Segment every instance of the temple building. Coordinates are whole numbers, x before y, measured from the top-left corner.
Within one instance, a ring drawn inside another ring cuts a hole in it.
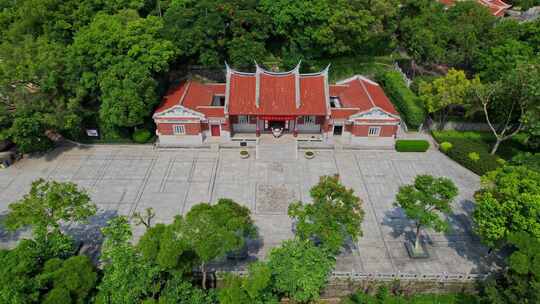
[[[505,16],[506,11],[512,6],[500,0],[476,0],[478,3],[488,8],[493,15],[499,17]],[[462,0],[438,0],[443,4],[449,6],[454,5],[456,1],[464,1]]]
[[[300,139],[306,138],[332,144],[338,140],[344,144],[360,145],[367,144],[393,144],[400,122],[400,117],[380,86],[376,83],[362,76],[355,76],[330,86],[328,79],[328,67],[319,73],[301,74],[299,63],[293,70],[286,72],[270,72],[257,65],[254,73],[239,72],[226,65],[226,83],[204,83],[193,80],[185,81],[172,88],[156,111],[153,116],[160,145],[179,145],[202,144],[209,141],[223,142],[249,139],[253,140],[264,134],[273,134],[276,138],[284,135]]]

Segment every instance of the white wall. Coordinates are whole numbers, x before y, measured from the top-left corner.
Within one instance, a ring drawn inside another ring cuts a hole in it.
[[[203,136],[201,135],[160,135],[159,138],[159,145],[162,146],[173,146],[194,145],[198,145],[202,144],[203,140]]]

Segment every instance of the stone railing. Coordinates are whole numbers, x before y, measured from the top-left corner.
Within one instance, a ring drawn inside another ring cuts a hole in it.
[[[392,272],[388,273],[376,272],[367,272],[363,273],[355,272],[333,272],[330,277],[330,280],[335,279],[339,280],[362,281],[394,281],[398,280],[403,281],[420,281],[443,282],[459,282],[463,283],[481,281],[485,280],[488,276],[488,274],[457,273],[412,273]],[[247,271],[217,271],[216,273],[219,278],[226,273],[232,273],[241,276],[247,275]]]

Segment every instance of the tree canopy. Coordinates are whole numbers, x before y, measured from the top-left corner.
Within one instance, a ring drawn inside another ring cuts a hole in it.
[[[361,207],[361,200],[354,194],[352,189],[348,189],[340,183],[338,176],[324,176],[320,178],[320,182],[311,189],[310,193],[313,200],[313,204],[304,204],[300,202],[294,203],[289,206],[289,216],[297,220],[296,225],[296,234],[303,239],[311,239],[316,242],[321,242],[322,246],[335,253],[339,252],[348,240],[357,241],[358,237],[362,235],[361,224],[364,214],[364,212]]]
[[[491,247],[497,247],[506,244],[508,236],[513,233],[523,231],[540,238],[540,208],[538,204],[540,197],[540,173],[529,169],[524,166],[516,166],[508,165],[488,173],[482,177],[482,188],[475,194],[476,206],[473,215],[475,229],[484,243]]]
[[[415,221],[416,227],[416,234],[415,249],[420,250],[420,227],[432,228],[437,231],[443,231],[447,230],[448,226],[447,220],[440,215],[447,215],[451,210],[451,203],[458,193],[458,189],[450,179],[442,177],[435,177],[428,175],[418,175],[415,179],[413,184],[409,185],[401,186],[396,197],[396,205],[402,208],[409,219]]]

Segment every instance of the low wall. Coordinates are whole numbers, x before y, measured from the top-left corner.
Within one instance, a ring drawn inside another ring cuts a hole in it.
[[[448,121],[444,126],[443,130],[447,130],[468,131],[489,131],[491,130],[488,124],[486,123],[463,122]],[[430,130],[439,130],[439,125],[441,124],[437,122],[433,122],[429,127]]]
[[[432,294],[461,293],[476,293],[478,283],[486,279],[488,275],[482,274],[449,274],[445,273],[435,274],[382,273],[347,273],[334,272],[322,293],[320,298],[342,298],[352,294],[358,291],[362,291],[368,293],[376,293],[379,288],[383,286],[387,287],[389,291],[407,295],[427,293]],[[223,286],[223,278],[226,272],[218,272],[216,284],[218,288]],[[248,274],[244,271],[233,271],[232,273],[242,276]]]
[[[470,293],[475,293],[477,285],[476,281],[431,281],[409,280],[396,280],[392,281],[370,280],[363,279],[361,280],[356,280],[337,278],[332,278],[328,283],[321,295],[322,298],[338,298],[345,297],[359,291],[373,294],[377,292],[379,288],[383,286],[387,287],[390,291],[406,295],[427,293],[434,294],[457,293],[461,292]]]

